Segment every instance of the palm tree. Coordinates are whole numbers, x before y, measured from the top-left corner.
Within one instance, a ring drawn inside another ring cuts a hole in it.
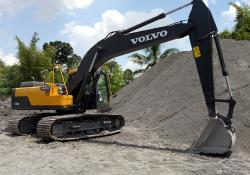
[[[144,49],[145,54],[135,53],[129,56],[133,62],[142,66],[147,66],[143,69],[140,69],[134,72],[136,74],[143,72],[144,72],[155,65],[156,64],[161,60],[175,53],[178,53],[179,51],[179,49],[175,48],[171,48],[166,50],[162,53],[161,54],[160,44],[156,44],[158,45],[154,45],[148,48]]]

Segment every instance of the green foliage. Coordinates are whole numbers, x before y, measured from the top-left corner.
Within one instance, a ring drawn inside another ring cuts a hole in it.
[[[5,65],[3,61],[2,61],[0,57],[0,82],[2,78],[3,78],[4,74]],[[1,85],[1,84],[0,83],[0,85]]]
[[[48,83],[53,82],[53,70],[51,69],[48,70],[43,72],[43,76],[45,81],[46,82]],[[63,82],[60,71],[58,70],[60,69],[55,69],[54,72],[54,82],[57,83],[63,83]],[[68,74],[67,72],[62,70],[62,72],[65,82],[67,82],[68,78]]]
[[[60,65],[66,64],[68,68],[74,68],[78,66],[81,60],[81,57],[74,53],[73,50],[72,46],[68,43],[59,41],[55,41],[53,42],[45,43],[43,44],[43,48],[44,52],[52,58],[53,65],[54,64],[62,64]]]
[[[128,69],[126,69],[123,73],[124,80],[126,85],[133,81],[134,79],[134,72],[132,70]]]
[[[180,51],[176,48],[172,48],[165,50],[162,54],[161,52],[160,45],[158,44],[156,45],[154,45],[148,48],[144,49],[145,54],[135,53],[129,56],[134,63],[144,66],[146,66],[145,69],[135,71],[135,73],[140,72],[142,72],[152,67],[156,64],[161,60],[171,55],[172,54],[177,53]]]
[[[59,41],[57,41],[53,42],[45,43],[43,46],[43,51],[47,57],[51,58],[53,64],[62,64],[60,65],[65,66],[69,69],[77,68],[81,60],[81,57],[76,54],[73,53],[73,49],[71,45],[68,43],[63,42]],[[59,71],[55,71],[55,82],[60,83],[62,83],[62,80],[61,75]],[[53,80],[52,72],[50,72],[46,74],[45,78],[46,82],[52,82]],[[63,74],[64,76],[66,82],[68,78],[68,76],[67,74],[63,72]]]
[[[51,64],[54,64],[54,60],[56,56],[56,48],[52,46],[48,45],[47,44],[46,49],[43,49],[43,53],[44,53],[46,57],[50,58],[51,62]]]
[[[234,3],[232,3],[228,4],[232,6],[236,9],[237,13],[236,20],[236,24],[232,32],[230,32],[227,30],[226,30],[220,34],[220,37],[227,39],[244,40],[250,40],[250,8],[248,5],[244,5],[241,7]]]
[[[123,87],[124,87],[125,83],[121,66],[115,61],[109,61],[102,66],[102,70],[107,74],[110,80],[111,88],[112,95],[113,94],[117,92]]]
[[[43,50],[47,50],[47,49],[52,47],[55,48],[55,54],[52,60],[54,64],[66,64],[67,62],[67,58],[71,55],[73,54],[73,50],[72,46],[68,43],[63,42],[59,41],[53,41],[55,42],[44,43],[43,48]]]
[[[160,59],[161,60],[173,54],[179,53],[181,51],[179,49],[175,48],[170,48],[166,50],[161,54]]]
[[[249,6],[245,5],[246,6],[241,7],[235,4],[231,3],[232,6],[236,8],[237,12],[237,16],[236,17],[237,25],[236,23],[235,29],[232,34],[233,39],[242,40],[249,40],[250,38],[250,10]]]
[[[76,68],[79,64],[81,60],[81,57],[73,53],[73,49],[70,44],[59,41],[51,42],[43,44],[43,50],[40,50],[37,46],[38,40],[39,42],[39,37],[37,33],[34,33],[30,42],[27,46],[17,35],[16,40],[18,45],[17,50],[18,48],[17,57],[19,61],[19,64],[11,66],[6,66],[0,58],[0,93],[10,93],[11,88],[19,87],[21,82],[26,81],[30,81],[34,79],[36,81],[42,81],[46,80],[48,82],[52,82],[53,78],[51,70],[55,63],[62,64],[67,68]],[[55,76],[55,82],[62,82],[61,76],[59,71],[56,71]],[[68,77],[66,73],[63,73],[66,82]]]
[[[20,66],[18,65],[12,65],[14,66],[9,66],[5,68],[5,72],[4,81],[3,83],[4,87],[9,88],[17,87],[19,86],[21,81],[23,77],[22,78],[22,74],[20,74]]]
[[[70,68],[74,68],[78,67],[81,60],[81,57],[76,54],[73,54],[69,56],[67,60],[67,67]]]
[[[11,93],[11,88],[19,86],[20,79],[19,66],[16,65],[12,66],[2,66],[5,64],[1,64],[0,67],[0,96],[7,95]]]
[[[11,92],[11,88],[0,88],[0,97],[9,95]]]
[[[3,85],[4,87],[5,77],[5,73],[4,75],[5,69],[5,65],[1,59],[0,60],[0,97],[3,92],[2,91]]]
[[[232,33],[227,29],[225,29],[221,34],[220,32],[220,37],[226,39],[232,39],[232,35],[231,37]]]
[[[51,65],[51,58],[47,56],[44,52],[40,51],[37,47],[37,43],[39,40],[38,34],[36,33],[35,32],[30,43],[27,47],[20,39],[20,38],[16,36],[16,38],[18,45],[18,51],[17,55],[20,65],[19,64],[19,69],[21,74],[20,81],[29,81],[33,79],[33,78],[38,81],[42,81],[43,79],[42,74],[41,76],[41,71],[48,69]]]
[[[0,59],[0,70],[5,67],[5,65],[1,58]]]

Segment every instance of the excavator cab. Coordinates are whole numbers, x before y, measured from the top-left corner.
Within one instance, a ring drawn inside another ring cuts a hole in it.
[[[96,72],[86,80],[86,86],[85,84],[84,94],[82,98],[82,104],[81,104],[84,108],[85,109],[91,110],[92,109],[97,109],[97,111],[104,112],[110,110],[110,101],[111,97],[110,82],[107,75],[102,71],[98,71]]]

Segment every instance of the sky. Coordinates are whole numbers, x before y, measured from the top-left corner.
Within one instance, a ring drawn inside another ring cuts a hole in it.
[[[8,65],[12,65],[18,63],[16,56],[17,50],[17,44],[15,38],[17,36],[28,45],[34,32],[39,33],[39,48],[42,48],[43,43],[58,40],[70,43],[78,55],[83,56],[95,43],[103,38],[110,32],[116,30],[122,30],[141,22],[147,19],[157,15],[162,12],[166,12],[186,3],[190,2],[190,0],[176,0],[174,1],[160,0],[149,1],[143,0],[58,0],[0,0],[0,58]],[[229,6],[229,2],[234,2],[241,6],[244,3],[250,4],[250,0],[204,0],[212,12],[219,30],[232,29],[235,23],[236,12],[234,8]],[[188,19],[189,13],[191,8],[187,8],[164,19],[148,26],[148,28],[159,27],[175,22]],[[162,50],[174,47],[178,48],[182,51],[191,50],[189,40],[186,36],[186,38],[169,42],[162,45]],[[114,59],[120,63],[123,69],[129,68],[134,70],[140,67],[136,66],[126,55]]]

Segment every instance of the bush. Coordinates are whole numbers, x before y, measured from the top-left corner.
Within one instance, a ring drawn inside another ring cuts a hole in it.
[[[12,89],[10,88],[0,88],[0,97],[3,96],[7,96],[11,93]]]
[[[234,3],[230,3],[230,5],[234,7],[236,9],[237,13],[236,20],[236,24],[232,32],[231,32],[228,30],[227,29],[220,34],[220,37],[226,39],[244,40],[250,40],[250,8],[248,5],[238,6],[238,5]]]

